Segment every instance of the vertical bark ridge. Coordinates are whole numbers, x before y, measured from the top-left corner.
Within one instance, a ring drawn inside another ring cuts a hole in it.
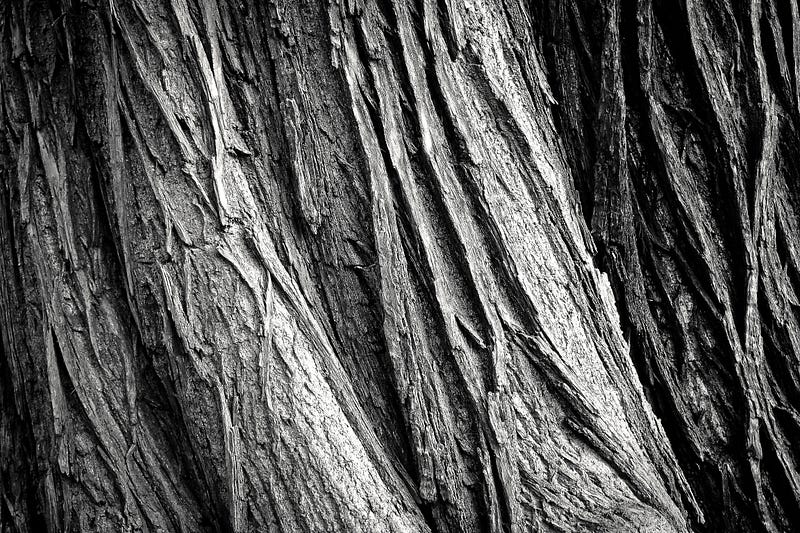
[[[576,140],[591,135],[598,141],[588,158],[595,161],[591,175],[580,158],[573,164],[583,199],[583,209],[599,242],[601,267],[609,272],[624,323],[629,325],[634,360],[658,415],[663,418],[676,454],[705,513],[694,517],[695,528],[788,531],[797,502],[795,452],[789,443],[795,430],[784,413],[796,413],[794,378],[772,374],[797,357],[791,342],[776,351],[773,332],[780,329],[785,340],[794,336],[795,321],[773,302],[794,299],[794,283],[782,274],[781,220],[795,219],[791,172],[781,162],[791,160],[796,107],[790,65],[795,62],[796,19],[792,18],[792,6],[760,1],[744,8],[730,2],[687,2],[678,6],[649,2],[621,2],[621,17],[603,28],[629,61],[619,62],[618,55],[589,51],[583,64],[572,43],[582,38],[582,28],[552,30],[551,78],[559,81],[555,96],[567,99],[558,121],[565,137]],[[576,65],[595,74],[582,79],[577,88],[564,80]],[[592,133],[577,134],[576,129],[595,109],[597,119]],[[572,18],[581,22],[594,6],[574,8]],[[601,95],[596,104],[579,99],[580,92]],[[563,21],[568,15],[553,8],[552,18]],[[635,220],[635,224],[614,224],[614,220]],[[587,64],[597,57],[600,70]]]
[[[416,240],[413,232],[407,236],[402,233],[402,222],[394,222],[403,219],[402,215],[397,215],[395,210],[404,207],[420,214],[424,213],[425,205],[414,205],[413,201],[417,194],[413,189],[413,183],[401,182],[409,172],[407,161],[397,142],[389,135],[402,130],[398,104],[387,103],[387,93],[391,94],[391,86],[387,87],[387,80],[396,79],[396,74],[387,74],[383,69],[397,61],[402,61],[401,65],[405,64],[410,85],[415,97],[409,99],[409,105],[416,104],[416,113],[421,116],[418,120],[423,152],[443,153],[441,148],[434,150],[426,146],[428,134],[423,128],[435,128],[440,127],[437,123],[438,117],[426,110],[427,105],[416,96],[430,91],[426,87],[419,88],[423,78],[413,73],[417,62],[425,61],[424,57],[419,57],[419,51],[415,51],[412,46],[413,42],[400,31],[400,42],[402,49],[401,53],[394,52],[389,45],[381,42],[381,14],[365,14],[361,18],[361,28],[363,37],[359,40],[355,38],[341,46],[344,50],[342,57],[337,63],[343,65],[351,85],[351,90],[356,106],[361,102],[365,109],[361,113],[360,123],[365,135],[372,135],[372,140],[366,141],[375,151],[368,151],[368,157],[372,157],[372,162],[376,189],[375,196],[383,199],[372,213],[375,218],[376,232],[388,236],[377,241],[404,239]],[[483,103],[484,109],[490,109],[495,116],[507,117],[508,123],[512,129],[505,129],[479,137],[466,132],[477,131],[472,124],[466,123],[463,131],[446,135],[430,135],[432,139],[453,137],[464,138],[466,146],[474,146],[476,152],[481,151],[480,146],[508,146],[504,155],[497,160],[500,165],[510,160],[517,161],[522,160],[522,165],[528,165],[526,158],[531,158],[541,166],[543,161],[531,155],[534,147],[543,150],[533,143],[534,135],[543,135],[532,130],[530,123],[518,110],[519,104],[511,104],[506,102],[515,102],[528,97],[528,89],[522,90],[522,85],[517,85],[516,92],[509,93],[502,90],[495,77],[497,72],[489,70],[488,65],[498,64],[485,57],[470,56],[469,46],[461,51],[464,56],[475,60],[473,64],[484,66],[489,72],[476,72],[481,80],[475,88],[475,94]],[[504,286],[517,287],[522,290],[505,304],[506,308],[502,308],[496,311],[499,320],[495,320],[499,330],[493,337],[501,343],[503,337],[508,339],[508,333],[521,334],[532,337],[531,333],[541,335],[533,325],[540,320],[537,316],[538,306],[533,303],[543,296],[539,293],[533,294],[531,287],[527,285],[530,279],[530,271],[522,270],[524,263],[518,260],[519,248],[510,247],[505,243],[510,242],[515,244],[523,242],[509,236],[509,231],[519,231],[509,227],[508,219],[500,221],[498,214],[504,209],[510,209],[501,203],[491,204],[498,196],[496,191],[491,191],[493,198],[485,191],[483,195],[485,203],[482,207],[485,219],[480,220],[481,232],[489,228],[498,235],[493,239],[499,248],[499,257],[507,258],[508,263],[504,264],[502,259],[498,261],[498,270],[507,272],[503,279],[494,281],[495,287],[501,294]],[[426,226],[425,220],[415,216],[415,227],[419,228],[417,238],[422,242],[415,245],[402,242],[393,245],[384,252],[379,251],[379,259],[382,255],[390,262],[382,268],[382,275],[389,278],[389,284],[384,286],[384,298],[397,298],[394,294],[398,286],[408,286],[402,291],[407,293],[401,300],[384,300],[384,306],[396,307],[397,311],[390,314],[391,319],[387,324],[387,338],[404,337],[399,331],[406,331],[410,320],[422,313],[405,311],[409,298],[415,298],[412,280],[404,279],[406,269],[413,276],[424,275],[414,265],[415,261],[427,261],[427,268],[432,272],[446,272],[446,265],[436,265],[435,269],[436,256],[430,254],[431,245],[427,243],[424,234]],[[633,457],[625,457],[610,450],[617,450],[617,445],[606,446],[605,442],[614,440],[613,432],[603,427],[603,422],[595,420],[599,427],[592,429],[588,434],[588,439],[593,441],[593,445],[601,448],[605,458],[618,468],[626,472],[639,495],[647,502],[663,509],[667,513],[671,512],[671,503],[665,503],[657,488],[653,493],[653,486],[660,486],[661,481],[658,477],[638,478],[634,464],[648,463],[650,459],[634,452]],[[551,216],[563,216],[561,211],[566,203],[561,196],[551,196],[548,202],[548,194],[542,190],[543,185],[527,183],[523,180],[509,183],[508,180],[517,180],[510,164],[504,169],[507,174],[498,185],[505,190],[499,198],[507,197],[511,193],[510,186],[527,201],[533,195],[537,195],[544,199],[544,209],[553,209]],[[578,395],[579,401],[590,402],[594,401],[584,396],[593,394],[585,391],[581,378],[572,371],[562,368],[570,363],[561,362],[557,353],[542,350],[531,354],[534,359],[555,358],[555,362],[537,361],[537,365],[563,365],[557,379],[567,384],[571,384],[575,381],[573,392]],[[559,506],[559,510],[546,518],[564,527],[568,520],[558,517],[560,512],[565,517],[575,512],[557,498],[539,494],[547,502]],[[569,224],[559,227],[567,233],[551,238],[556,243],[551,243],[549,238],[542,234],[544,246],[558,246],[562,254],[566,253],[559,239],[566,238],[573,247],[575,237],[582,234],[578,231],[571,232]],[[499,176],[503,173],[493,169],[489,163],[485,163],[485,167],[480,169],[473,180],[477,182],[469,185],[474,191],[490,188],[491,180],[486,179],[492,175],[485,172],[494,170]],[[463,87],[470,87],[472,77],[459,78],[463,71],[459,72],[461,65],[455,64],[448,73],[443,66],[440,71],[446,72],[445,82],[439,81],[440,87],[451,84],[453,77],[461,82]],[[404,361],[396,371],[400,373],[401,387],[409,387],[410,394],[414,394],[415,387],[420,387],[424,392],[431,384],[415,385],[408,376],[410,371]],[[432,47],[443,46],[430,36],[436,36],[435,23],[428,20],[423,22],[422,27],[425,28],[426,44]],[[429,462],[427,449],[423,449],[416,451],[421,457],[418,468],[435,469],[436,460]],[[496,367],[502,364],[507,373],[520,372],[519,364],[513,357],[509,360],[495,362]],[[475,253],[476,261],[468,261],[472,269],[479,269],[480,264],[486,264],[488,257],[480,258],[484,253],[479,246]],[[404,257],[407,249],[413,249],[420,245],[423,251],[429,252],[421,258],[411,259]],[[471,121],[472,112],[464,112],[464,108],[471,109],[470,102],[467,100],[459,103],[459,116]],[[557,179],[564,179],[547,167],[543,167],[545,172],[550,172],[553,187],[565,188]],[[638,436],[645,444],[655,428],[651,425]],[[397,193],[396,185],[393,189],[390,183],[392,174],[400,176],[401,188]],[[525,332],[525,326],[516,325],[513,315],[523,312],[518,320],[521,325],[527,323],[535,329],[529,333]],[[412,431],[420,431],[415,428],[418,414],[413,407],[410,411]],[[484,270],[480,275],[472,274],[468,279],[492,278],[493,274]],[[485,154],[471,154],[478,165],[489,159]],[[418,348],[407,352],[415,357],[426,353],[420,344]],[[369,74],[359,68],[359,60],[369,62]],[[534,375],[526,375],[522,370],[521,383],[535,379]],[[579,428],[594,421],[580,419],[574,424]],[[394,86],[393,91],[398,95],[408,91],[399,86]],[[523,512],[519,525],[527,524],[529,519]],[[428,174],[425,179],[440,179],[436,172]],[[531,175],[540,177],[543,172],[534,167]],[[416,145],[406,142],[407,150],[416,151]],[[610,379],[622,379],[612,369]],[[536,478],[537,472],[525,472],[529,478]],[[509,56],[505,55],[491,58],[506,61]],[[484,27],[493,28],[504,26],[488,23]],[[517,310],[512,302],[519,302],[523,310]],[[437,59],[448,64],[446,54]],[[378,151],[383,142],[385,147],[383,156]],[[482,46],[478,50],[492,50],[491,46]],[[447,302],[448,298],[439,297],[438,302]],[[536,372],[525,365],[527,372],[532,374]],[[614,495],[607,504],[613,507]],[[421,432],[430,432],[436,430],[423,428]],[[570,217],[574,217],[576,212],[569,210]],[[516,79],[522,82],[522,78],[517,72]],[[439,437],[447,443],[447,435]],[[546,457],[545,462],[552,461],[552,457]],[[528,493],[529,500],[537,499]],[[519,68],[512,61],[511,68]],[[520,451],[519,456],[525,456],[526,452]],[[403,23],[399,22],[396,26],[403,28]],[[434,278],[434,291],[438,289]],[[446,462],[448,458],[442,458],[438,461]],[[612,350],[618,349],[622,345],[618,344]],[[434,68],[441,68],[437,61]],[[402,345],[395,349],[399,351],[403,349]],[[629,422],[623,418],[623,426]],[[496,302],[493,307],[497,308],[500,302]],[[487,399],[491,406],[492,397]],[[426,169],[419,169],[418,172],[425,172]],[[483,197],[478,191],[477,198]],[[496,34],[495,38],[504,39]],[[606,370],[600,370],[601,376]],[[635,402],[643,400],[641,396]],[[488,18],[488,13],[481,14]],[[373,26],[368,26],[371,19]],[[460,217],[463,225],[464,216]],[[546,324],[551,329],[553,324]],[[436,62],[436,51],[433,59]],[[488,35],[487,40],[494,36]],[[453,165],[450,161],[443,162]],[[503,27],[508,32],[508,26]],[[557,147],[553,149],[558,154]],[[549,330],[543,334],[549,335]],[[546,344],[543,338],[540,342]],[[545,385],[540,382],[538,386]]]

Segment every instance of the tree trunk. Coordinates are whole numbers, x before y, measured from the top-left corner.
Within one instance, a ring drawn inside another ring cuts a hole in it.
[[[6,1],[0,8],[0,336],[0,530],[5,531],[563,531],[788,532],[800,528],[800,299],[800,192],[796,167],[800,158],[800,22],[797,0],[468,0],[270,0]]]

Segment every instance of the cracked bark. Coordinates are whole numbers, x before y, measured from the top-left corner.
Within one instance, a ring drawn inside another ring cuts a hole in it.
[[[250,2],[182,0],[10,1],[0,5],[0,413],[0,528],[4,531],[613,531],[784,532],[799,527],[800,376],[798,122],[800,118],[800,21],[796,1],[549,0]]]

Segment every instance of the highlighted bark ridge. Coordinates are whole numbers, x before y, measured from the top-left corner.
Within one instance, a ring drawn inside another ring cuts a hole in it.
[[[797,456],[800,339],[797,154],[800,107],[800,28],[796,1],[779,2],[578,0],[387,0],[273,1],[125,0],[49,3],[16,0],[0,5],[0,413],[0,529],[14,531],[791,531],[800,510]]]

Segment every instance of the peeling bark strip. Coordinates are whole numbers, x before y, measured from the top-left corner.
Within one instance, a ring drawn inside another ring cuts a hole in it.
[[[661,0],[380,0],[279,1],[123,0],[92,2],[10,0],[0,5],[0,414],[0,530],[5,531],[561,531],[788,532],[800,528],[800,360],[800,193],[795,169],[800,158],[800,22],[797,1]]]

